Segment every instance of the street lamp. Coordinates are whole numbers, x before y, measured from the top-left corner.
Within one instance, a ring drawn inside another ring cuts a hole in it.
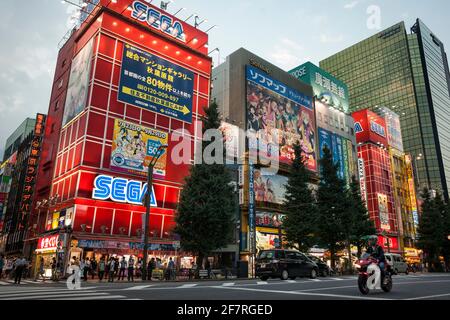
[[[142,268],[143,266],[142,275],[142,280],[146,281],[147,277],[147,268],[148,250],[149,232],[148,232],[150,216],[151,204],[151,198],[153,187],[152,188],[153,180],[153,173],[154,167],[161,156],[168,147],[167,145],[160,145],[155,155],[151,161],[148,167],[147,193],[145,197],[145,201],[146,210],[144,230],[144,246],[143,251],[144,249]]]

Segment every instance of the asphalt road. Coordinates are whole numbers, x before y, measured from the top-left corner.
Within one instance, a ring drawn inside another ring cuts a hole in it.
[[[200,301],[223,300],[241,301],[254,300],[272,301],[277,300],[433,300],[450,300],[450,274],[417,274],[394,276],[394,285],[392,293],[374,292],[367,296],[363,296],[359,293],[355,276],[331,277],[312,280],[305,278],[290,281],[272,280],[267,281],[253,280],[241,280],[167,283],[163,282],[143,282],[130,283],[126,282],[104,283],[93,282],[83,283],[80,290],[69,290],[64,283],[53,284],[55,283],[26,281],[19,286],[6,281],[0,281],[0,300],[196,300]]]

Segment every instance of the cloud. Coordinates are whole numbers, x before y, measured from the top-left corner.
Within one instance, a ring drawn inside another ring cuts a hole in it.
[[[269,56],[274,63],[284,70],[288,70],[293,68],[299,65],[309,59],[305,57],[305,48],[296,42],[288,38],[283,38],[277,43],[272,51]]]
[[[353,1],[344,5],[345,10],[346,9],[350,9],[350,10],[356,7],[359,3],[359,2],[360,1],[356,0],[354,1]]]
[[[320,42],[324,44],[337,43],[343,42],[344,38],[343,34],[341,34],[333,36],[322,33],[320,36]]]

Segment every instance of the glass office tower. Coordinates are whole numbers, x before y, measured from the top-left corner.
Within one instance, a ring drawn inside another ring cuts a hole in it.
[[[400,115],[404,147],[406,152],[412,155],[417,178],[417,186],[421,188],[426,187],[441,191],[448,200],[448,191],[447,186],[450,179],[450,136],[449,125],[443,120],[450,117],[450,101],[448,67],[447,59],[443,45],[431,31],[418,19],[409,35],[403,21],[320,62],[321,67],[348,84],[350,95],[350,105],[351,111],[369,108],[375,111],[385,106]]]

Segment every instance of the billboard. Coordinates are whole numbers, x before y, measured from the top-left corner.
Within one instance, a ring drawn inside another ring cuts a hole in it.
[[[306,160],[306,165],[309,170],[317,171],[315,143],[316,136],[314,111],[311,98],[281,83],[258,69],[248,65],[246,69],[247,73],[247,127],[250,137],[258,137],[258,144],[251,143],[249,147],[250,151],[259,151],[264,155],[279,154],[279,163],[290,164],[294,157],[294,145],[299,142],[302,148],[302,153]]]
[[[290,71],[289,73],[298,79],[312,86],[315,97],[330,106],[332,106],[346,113],[349,111],[349,93],[347,85],[330,74],[310,62],[308,62]]]
[[[379,213],[381,228],[382,230],[389,231],[391,230],[389,218],[388,204],[388,200],[387,195],[383,194],[378,194],[378,203]]]
[[[280,239],[279,235],[267,234],[259,232],[257,232],[256,235],[257,245],[257,249],[258,251],[263,250],[268,250],[278,248],[279,246]]]
[[[320,158],[323,158],[325,146],[331,151],[334,163],[339,165],[338,172],[338,176],[345,181],[349,182],[351,177],[350,167],[349,160],[353,161],[352,146],[351,141],[331,132],[321,128],[318,128],[319,143],[320,153]]]
[[[62,125],[64,126],[73,119],[85,109],[88,95],[90,71],[91,70],[93,46],[93,40],[91,39],[72,61],[72,63],[69,81],[65,106]]]
[[[192,123],[192,111],[194,90],[194,73],[180,66],[142,50],[126,44],[123,52],[122,65],[119,88],[118,100],[122,102],[144,108],[157,113],[188,123]]]
[[[255,168],[254,181],[254,185],[255,197],[256,201],[277,204],[283,204],[285,198],[286,186],[288,182],[288,178],[280,175],[275,175],[263,169],[259,170]]]
[[[219,129],[222,133],[224,137],[225,141],[225,147],[227,159],[233,160],[240,157],[239,148],[239,127],[235,125],[229,124],[231,123],[222,122],[221,126]]]
[[[256,225],[257,227],[276,228],[280,228],[282,225],[285,218],[285,215],[276,213],[264,212],[257,211],[256,214]]]
[[[158,149],[161,145],[168,145],[169,134],[166,132],[146,127],[118,119],[115,120],[114,128],[110,168],[117,172],[137,175],[146,177],[148,172],[148,167],[153,158],[156,154]],[[166,174],[167,152],[163,150],[163,153],[157,162],[154,168],[154,174],[156,178],[164,178]]]
[[[389,146],[402,152],[404,151],[402,136],[400,118],[400,116],[389,109],[384,107],[380,110],[384,114],[385,124],[386,122],[387,136]]]
[[[369,110],[365,109],[353,113],[354,122],[356,139],[358,143],[372,142],[386,147],[388,146],[388,139],[385,120],[384,118]]]

